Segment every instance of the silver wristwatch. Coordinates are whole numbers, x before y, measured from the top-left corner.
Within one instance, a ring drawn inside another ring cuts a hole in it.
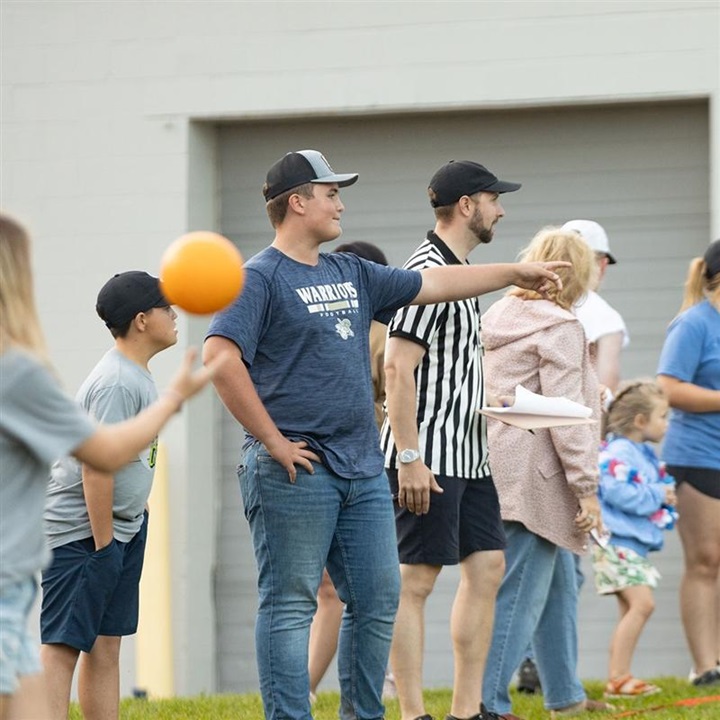
[[[406,464],[411,463],[417,460],[421,457],[419,450],[415,449],[404,449],[398,453],[398,458],[401,463]]]

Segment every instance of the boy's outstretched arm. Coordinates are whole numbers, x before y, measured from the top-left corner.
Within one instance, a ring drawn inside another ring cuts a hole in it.
[[[559,268],[571,267],[570,263],[563,261],[546,262],[518,263],[434,267],[422,270],[423,282],[420,292],[410,304],[421,305],[460,300],[495,291],[511,285],[533,290],[544,296],[552,288],[562,289],[562,282],[555,270]]]

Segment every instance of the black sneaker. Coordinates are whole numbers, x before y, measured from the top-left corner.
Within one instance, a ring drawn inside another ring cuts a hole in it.
[[[695,678],[691,683],[695,686],[709,686],[720,685],[720,670],[716,668],[709,670]]]
[[[518,674],[517,691],[521,693],[532,694],[538,693],[542,690],[537,668],[533,660],[526,658],[521,664],[518,670]]]
[[[419,716],[414,719],[415,720],[434,720],[434,719],[431,715],[427,714],[421,716]]]

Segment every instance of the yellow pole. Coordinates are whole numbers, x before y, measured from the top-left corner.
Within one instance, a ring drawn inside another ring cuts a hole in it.
[[[147,692],[148,696],[155,698],[172,697],[174,692],[172,613],[170,555],[168,466],[165,446],[159,444],[152,491],[149,500],[149,528],[140,591],[139,625],[136,641],[136,689]]]

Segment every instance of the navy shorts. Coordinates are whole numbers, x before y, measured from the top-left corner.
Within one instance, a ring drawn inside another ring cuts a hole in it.
[[[42,644],[63,644],[85,652],[90,652],[98,636],[122,636],[134,634],[138,629],[139,583],[142,571],[147,533],[147,514],[140,530],[129,542],[123,543],[114,539],[109,545],[96,552],[92,537],[62,545],[53,549],[53,561],[42,574],[41,640]]]
[[[445,476],[436,476],[436,480],[445,492],[441,494],[431,493],[429,513],[418,516],[401,507],[394,499],[399,558],[402,564],[455,565],[476,551],[504,550],[506,543],[497,494],[492,477],[474,480]],[[398,492],[397,469],[386,469],[394,498]]]
[[[715,469],[667,465],[667,472],[674,477],[677,485],[686,482],[703,494],[716,499],[720,499],[720,470]]]

